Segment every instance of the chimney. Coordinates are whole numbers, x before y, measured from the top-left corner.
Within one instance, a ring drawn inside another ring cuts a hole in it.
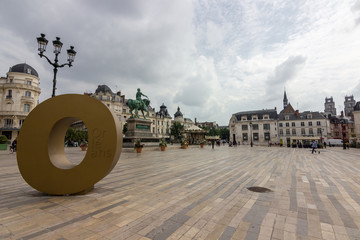
[[[277,111],[277,107],[273,108],[276,110],[274,111]]]
[[[341,117],[344,117],[344,111],[341,111]]]
[[[117,94],[119,96],[121,96],[121,91],[118,91]]]
[[[299,110],[296,110],[295,114],[298,118],[299,116]]]
[[[197,118],[195,118],[195,124],[197,127]]]

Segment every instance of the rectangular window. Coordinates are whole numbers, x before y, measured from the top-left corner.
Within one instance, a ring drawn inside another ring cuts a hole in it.
[[[321,128],[317,128],[317,134],[320,135],[322,134],[322,132]]]
[[[309,135],[313,135],[313,129],[311,127],[309,130]]]
[[[301,131],[301,135],[305,135],[306,133],[305,132],[305,128],[302,128]]]
[[[292,122],[292,127],[295,127],[295,122]]]
[[[282,136],[283,134],[283,129],[280,129],[279,131],[279,135]]]
[[[125,113],[126,113],[126,109],[123,109],[122,112]]]
[[[248,130],[248,125],[242,125],[242,130]]]
[[[308,122],[308,126],[312,126],[312,122]]]
[[[292,135],[294,135],[295,137],[296,133],[296,129],[292,129]]]
[[[253,130],[258,130],[259,129],[258,124],[253,124],[252,127],[253,125]]]
[[[26,82],[28,86],[32,85],[32,84],[31,80],[27,80],[27,82]]]
[[[13,126],[13,120],[11,119],[5,119],[4,124],[4,128],[12,128]]]
[[[30,112],[30,105],[28,104],[24,104],[24,112]]]
[[[21,127],[24,122],[24,119],[20,119],[19,122],[19,129]]]
[[[286,122],[286,127],[289,127],[289,122]]]
[[[286,129],[286,135],[290,135],[290,129]]]
[[[243,140],[246,141],[247,141],[248,137],[247,133],[243,133],[242,136],[243,134]]]
[[[263,127],[264,130],[270,130],[270,124],[264,124]]]
[[[279,127],[283,127],[283,124],[281,123],[279,123]]]
[[[12,90],[8,90],[8,96],[7,94],[6,98],[12,98]]]
[[[268,141],[269,139],[270,141],[270,133],[268,132],[266,133],[264,133],[264,139]]]
[[[253,133],[253,137],[254,141],[258,141],[259,139],[259,137],[258,133]]]
[[[301,126],[305,126],[305,123],[303,122],[301,122]]]
[[[321,122],[319,121],[317,121],[317,126],[321,126]]]

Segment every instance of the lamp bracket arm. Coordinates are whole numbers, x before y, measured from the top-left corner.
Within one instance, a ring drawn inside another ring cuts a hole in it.
[[[61,68],[67,65],[67,66],[71,67],[72,65],[68,63],[66,63],[59,66],[59,68]]]
[[[45,57],[49,64],[55,67],[55,64],[50,61],[50,60],[46,55],[38,53],[40,54],[37,54],[41,57]]]

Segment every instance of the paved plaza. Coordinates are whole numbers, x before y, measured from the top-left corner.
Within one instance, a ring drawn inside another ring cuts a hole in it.
[[[360,239],[360,149],[325,148],[320,154],[311,154],[310,149],[299,149],[272,147],[252,147],[246,146],[230,147],[224,146],[212,148],[207,146],[203,149],[198,147],[185,149],[173,148],[164,152],[146,150],[139,154],[131,152],[123,152],[117,165],[109,175],[95,185],[95,189],[86,195],[66,196],[50,196],[37,192],[24,182],[17,167],[15,154],[0,153],[0,239],[144,239],[222,239],[342,239]],[[74,161],[82,160],[83,153],[78,148],[67,149],[67,156]],[[253,186],[264,187],[273,191],[262,193],[253,192],[246,189]]]

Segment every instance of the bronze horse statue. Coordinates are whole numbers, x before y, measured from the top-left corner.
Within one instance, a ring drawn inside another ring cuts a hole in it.
[[[146,119],[146,116],[149,116],[149,112],[148,107],[150,104],[150,100],[146,99],[142,99],[142,101],[130,99],[128,99],[127,104],[129,107],[131,115],[131,118],[140,118],[138,114],[138,110],[141,110],[142,114],[144,119]],[[133,110],[135,110],[135,115],[134,117]],[[144,111],[147,113],[145,117]]]

